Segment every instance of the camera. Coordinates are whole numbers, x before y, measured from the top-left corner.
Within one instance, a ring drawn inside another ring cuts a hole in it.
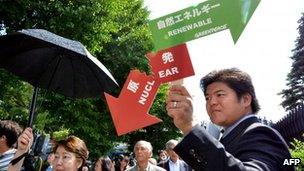
[[[34,156],[38,156],[42,158],[42,160],[46,160],[48,155],[48,154],[52,152],[52,147],[50,143],[50,135],[46,134],[35,133],[34,137],[34,141],[32,146],[31,148]]]
[[[25,160],[23,164],[24,168],[23,170],[29,171],[33,171],[38,169],[36,168],[41,168],[43,164],[43,163],[47,158],[47,157],[52,151],[52,146],[50,142],[50,136],[47,134],[43,134],[35,132],[34,135],[34,140],[29,153],[25,156]]]

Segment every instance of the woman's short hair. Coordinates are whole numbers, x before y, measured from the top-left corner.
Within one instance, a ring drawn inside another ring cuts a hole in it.
[[[89,154],[88,150],[84,141],[79,138],[75,136],[69,136],[69,137],[63,140],[58,141],[55,145],[53,150],[55,153],[57,149],[60,145],[61,146],[66,150],[75,154],[77,158],[81,158],[82,160],[82,165],[79,170],[82,169],[82,168],[85,164]]]

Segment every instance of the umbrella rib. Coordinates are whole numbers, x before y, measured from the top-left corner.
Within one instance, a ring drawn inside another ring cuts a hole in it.
[[[92,66],[96,65],[94,66],[98,67],[96,64],[87,57],[89,59],[87,60],[83,60],[83,61],[88,67],[93,75],[97,78],[99,78],[98,76],[99,75],[95,73],[97,72],[94,72],[93,67],[92,69],[89,63],[88,65],[88,62],[92,62],[94,65]],[[98,79],[96,80],[98,81],[100,85],[103,85],[100,87],[105,87],[103,83],[104,82],[102,82]],[[101,91],[100,94],[102,93]],[[104,91],[103,89],[102,91]]]
[[[50,79],[48,84],[47,87],[48,90],[51,85],[53,79],[57,70],[61,60],[62,60],[62,56],[60,53],[59,58],[59,60],[58,60],[54,70],[52,74],[51,79]]]
[[[72,89],[73,93],[73,97],[74,96],[76,95],[76,91],[75,86],[77,85],[74,84],[75,82],[75,74],[72,74],[73,79],[71,80],[73,80],[73,85],[72,83],[73,87],[73,91]],[[75,69],[72,58],[69,58],[70,64],[71,62],[72,71],[74,71],[74,67]]]
[[[42,71],[37,78],[38,78],[40,79],[36,81],[34,85],[38,87],[39,87],[38,84],[39,86],[39,82],[41,82],[41,79],[43,75],[47,72],[47,69],[45,69],[43,73]],[[56,60],[56,58],[51,58],[50,61],[49,59],[47,63],[49,64],[53,62],[53,60]],[[50,85],[50,82],[49,82],[46,88],[48,89]],[[58,64],[60,61],[60,59],[58,63],[57,61],[57,66]],[[57,69],[57,68],[58,67],[54,68]],[[43,88],[42,86],[41,88]]]

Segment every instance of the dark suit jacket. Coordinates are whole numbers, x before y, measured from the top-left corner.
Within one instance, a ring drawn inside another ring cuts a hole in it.
[[[167,170],[168,171],[170,171],[169,162],[170,159],[167,160],[163,162],[161,162],[157,165]],[[181,168],[183,168],[183,170],[188,171],[192,171],[191,167],[185,163],[185,162],[181,160]]]
[[[244,120],[238,125],[225,137],[219,142],[207,133],[205,129],[198,125],[194,127],[190,133],[186,135],[182,141],[175,147],[174,151],[189,165],[196,171],[211,170],[221,171],[222,170],[236,171],[243,170],[249,170],[278,171],[289,170],[293,171],[295,167],[287,166],[283,166],[284,160],[291,158],[288,148],[281,136],[276,131],[269,127],[258,123],[258,120],[255,116]]]

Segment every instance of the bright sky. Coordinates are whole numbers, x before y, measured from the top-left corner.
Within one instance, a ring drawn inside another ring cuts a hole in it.
[[[285,88],[287,75],[291,67],[291,59],[289,58],[292,54],[291,50],[294,48],[294,42],[298,36],[297,28],[299,24],[296,22],[300,19],[302,11],[304,13],[304,0],[293,0],[289,2],[280,0],[261,0],[259,5],[236,44],[234,44],[231,36],[229,30],[222,31],[205,37],[187,42],[187,45],[195,72],[195,76],[184,79],[184,84],[194,98],[194,111],[198,119],[209,120],[205,108],[205,102],[203,94],[199,88],[199,82],[201,77],[213,70],[233,67],[237,67],[251,75],[255,89],[261,108],[259,115],[275,122],[282,118],[286,113],[280,105],[282,101],[281,96],[277,95],[281,90]],[[145,0],[145,4],[151,12],[150,19],[154,19],[205,1],[199,0]]]

